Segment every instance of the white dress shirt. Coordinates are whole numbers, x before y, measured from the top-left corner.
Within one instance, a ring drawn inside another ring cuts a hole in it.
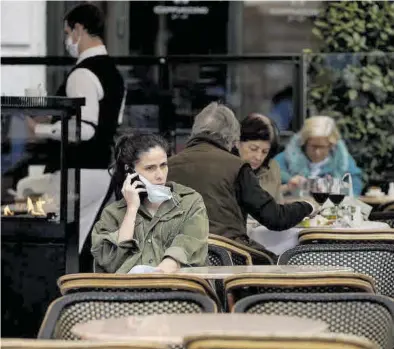
[[[66,94],[68,98],[85,97],[85,105],[81,109],[81,140],[86,141],[90,139],[94,136],[95,130],[90,124],[83,122],[84,120],[97,126],[99,115],[99,101],[103,99],[104,95],[103,88],[97,76],[89,70],[85,68],[77,68],[69,75],[66,84]],[[59,121],[53,124],[37,124],[35,128],[35,135],[41,138],[50,138],[56,140],[61,140],[61,122]],[[104,45],[94,47],[90,48],[81,53],[76,64],[78,64],[87,58],[99,55],[106,55],[107,51]],[[76,122],[74,117],[69,122],[69,141],[75,140],[75,134]]]

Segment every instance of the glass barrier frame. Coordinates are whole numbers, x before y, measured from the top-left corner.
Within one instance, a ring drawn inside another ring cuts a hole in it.
[[[293,103],[294,117],[291,132],[297,132],[301,127],[306,116],[306,109],[305,105],[306,101],[305,91],[306,81],[306,66],[303,54],[256,54],[254,55],[182,55],[160,56],[135,56],[113,57],[117,66],[125,66],[141,65],[150,66],[157,66],[158,70],[158,86],[160,91],[159,102],[160,106],[165,106],[171,93],[173,80],[172,73],[173,69],[178,65],[197,64],[222,64],[237,63],[241,64],[256,63],[280,63],[291,64],[293,67],[292,85],[294,90],[293,97]],[[75,64],[75,59],[68,57],[45,56],[47,57],[1,57],[1,65],[34,65],[57,66],[69,66]],[[176,128],[171,124],[163,111],[164,108],[159,108],[159,123],[158,128],[161,135],[167,138],[171,145],[171,151],[175,152],[175,136],[177,132]],[[284,138],[288,138],[290,131],[283,131]]]

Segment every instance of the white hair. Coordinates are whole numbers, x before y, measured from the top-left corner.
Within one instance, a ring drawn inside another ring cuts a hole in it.
[[[233,112],[226,106],[213,101],[201,111],[195,118],[191,133],[192,137],[198,134],[204,133],[217,136],[224,142],[226,147],[230,150],[233,146],[235,142],[239,141],[240,135],[240,125]]]
[[[339,131],[337,127],[334,119],[328,116],[313,116],[313,117],[306,119],[302,128],[300,132],[302,146],[306,143],[310,137],[327,137],[332,145],[336,145],[341,137]]]

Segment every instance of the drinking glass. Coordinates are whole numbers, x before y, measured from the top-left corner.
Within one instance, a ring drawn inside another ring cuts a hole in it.
[[[322,206],[325,203],[329,196],[329,183],[327,179],[325,178],[312,178],[314,179],[309,179],[309,188],[311,196],[313,197],[316,202]]]
[[[330,201],[335,205],[335,214],[338,220],[339,207],[340,203],[344,200],[345,196],[348,195],[349,187],[348,183],[339,178],[333,178],[331,181],[329,196]]]

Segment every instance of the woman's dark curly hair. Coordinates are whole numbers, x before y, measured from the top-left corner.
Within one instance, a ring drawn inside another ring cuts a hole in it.
[[[134,168],[136,163],[140,158],[141,154],[147,152],[151,149],[157,147],[161,147],[167,154],[168,150],[168,142],[160,136],[152,134],[133,133],[135,134],[126,134],[122,136],[117,140],[114,153],[115,157],[115,162],[110,168],[110,173],[113,175],[112,182],[115,187],[115,194],[117,199],[122,198],[121,191],[126,176],[129,170],[126,170],[126,164],[132,171]]]
[[[267,117],[263,115],[257,113],[253,113],[245,117],[241,122],[241,131],[240,140],[241,142],[261,140],[259,141],[268,141],[271,145],[270,150],[266,158],[262,164],[262,167],[269,167],[269,163],[272,158],[276,155],[279,149],[279,132],[277,127],[274,121]]]

